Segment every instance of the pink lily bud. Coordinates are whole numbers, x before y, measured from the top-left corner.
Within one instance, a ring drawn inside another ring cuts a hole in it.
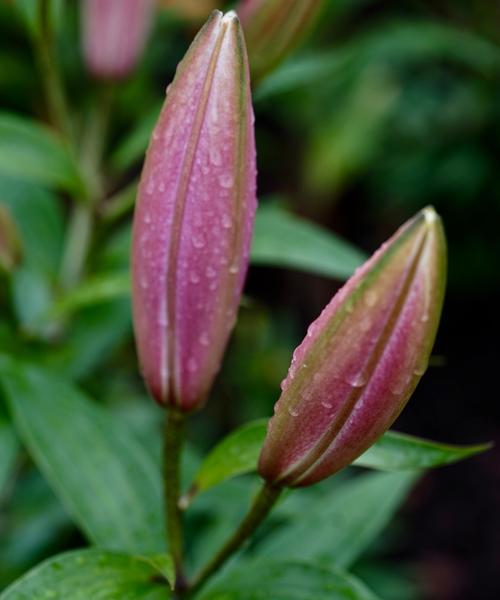
[[[302,42],[306,38],[317,18],[325,0],[240,0],[240,4],[237,10],[244,28],[250,59],[251,68],[254,75],[262,76],[271,70]]]
[[[97,78],[114,80],[121,79],[129,75],[135,67],[144,49],[150,31],[155,0],[83,0],[82,29],[83,49],[86,66],[91,74]]]
[[[248,264],[249,250],[256,207],[256,156],[247,57],[241,28],[236,14],[214,11],[192,44],[179,66],[151,140],[142,174],[134,220],[132,257],[133,311],[138,353],[144,376],[152,396],[161,404],[175,405],[187,413],[203,404],[219,369],[226,344],[234,323]]]
[[[440,219],[432,208],[426,208],[409,221],[362,266],[336,295],[309,329],[306,337],[295,351],[289,373],[282,385],[282,394],[275,408],[260,458],[259,471],[263,478],[277,485],[293,487],[309,485],[330,476],[351,463],[377,440],[391,425],[404,407],[426,368],[437,330],[443,301],[446,272],[446,251],[445,238]]]
[[[20,237],[15,224],[8,209],[4,204],[0,204],[0,271],[10,272],[21,262],[22,254]]]

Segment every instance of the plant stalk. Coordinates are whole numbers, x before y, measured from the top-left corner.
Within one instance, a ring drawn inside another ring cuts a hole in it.
[[[34,34],[33,39],[34,48],[42,83],[43,84],[51,123],[63,134],[70,146],[74,150],[74,136],[65,93],[56,59],[54,36],[51,25],[51,0],[39,0],[39,30]]]
[[[176,588],[180,593],[185,587],[185,582],[183,562],[183,541],[181,512],[178,506],[181,488],[180,475],[180,465],[185,426],[185,415],[172,406],[168,411],[164,442],[164,491],[167,531],[170,552],[174,562],[176,573]]]
[[[257,529],[267,516],[277,501],[283,489],[275,486],[266,482],[256,496],[250,509],[238,528],[208,564],[198,574],[189,590],[188,596],[191,597],[222,567],[231,556],[237,552],[248,539]]]

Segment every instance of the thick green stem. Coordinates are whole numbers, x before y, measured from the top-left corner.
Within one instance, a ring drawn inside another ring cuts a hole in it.
[[[281,494],[282,488],[273,486],[272,484],[265,483],[256,497],[248,513],[236,531],[227,541],[224,545],[214,557],[200,572],[189,589],[189,598],[196,593],[224,564],[230,557],[240,549],[245,542],[257,529],[267,516],[275,504]]]
[[[183,543],[181,511],[178,506],[181,488],[180,475],[180,467],[182,448],[184,437],[185,415],[175,408],[170,408],[168,412],[164,443],[164,468],[165,506],[169,547],[175,565],[177,586],[180,592],[185,586],[185,582],[183,566]]]

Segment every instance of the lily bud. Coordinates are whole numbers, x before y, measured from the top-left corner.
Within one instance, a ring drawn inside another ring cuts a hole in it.
[[[150,142],[139,188],[133,231],[132,267],[134,324],[139,357],[145,379],[151,393],[160,404],[174,405],[186,412],[196,409],[204,402],[220,366],[225,346],[234,323],[247,268],[256,204],[256,165],[254,131],[247,58],[241,28],[236,14],[215,11],[195,39],[178,69]]]
[[[348,465],[372,445],[391,425],[404,407],[426,368],[437,330],[443,301],[446,272],[446,246],[441,221],[432,208],[426,208],[409,221],[360,268],[336,295],[309,329],[306,337],[295,352],[288,375],[282,384],[282,395],[275,407],[275,414],[271,421],[260,458],[259,471],[263,478],[276,485],[295,487],[309,485],[328,477]]]
[[[5,205],[0,204],[0,270],[7,272],[11,272],[21,261],[21,241],[15,224],[12,219],[10,213]]]
[[[83,49],[86,66],[91,74],[97,78],[115,80],[128,76],[134,69],[142,53],[149,35],[154,8],[156,0],[83,0],[82,29]]]
[[[310,31],[318,16],[325,0],[240,0],[238,11],[245,31],[252,73],[260,77],[270,71],[301,43]]]

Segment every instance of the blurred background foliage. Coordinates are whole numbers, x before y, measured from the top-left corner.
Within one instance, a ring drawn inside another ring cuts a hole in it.
[[[194,421],[190,434],[194,456],[210,447],[222,433],[245,420],[270,415],[293,350],[307,326],[356,265],[414,212],[432,203],[444,219],[449,241],[450,279],[444,318],[431,368],[398,425],[408,432],[456,443],[500,439],[496,379],[500,279],[498,275],[500,204],[498,178],[500,143],[500,7],[490,0],[328,0],[307,42],[277,68],[254,84],[261,207],[247,292],[224,367],[208,407]],[[148,48],[137,72],[122,84],[106,85],[90,80],[81,61],[77,2],[55,1],[52,16],[62,74],[75,118],[75,132],[81,156],[77,161],[52,127],[46,106],[34,0],[0,1],[0,209],[18,242],[14,264],[7,264],[0,280],[0,346],[3,352],[34,361],[75,382],[126,421],[147,441],[160,427],[161,414],[147,398],[137,370],[131,330],[127,272],[132,207],[144,151],[168,84],[199,23],[167,9],[158,13]],[[470,462],[428,475],[412,495],[401,518],[355,569],[385,599],[435,598],[439,600],[492,599],[500,596],[497,572],[500,556],[495,539],[500,532],[498,451]],[[82,543],[67,514],[17,441],[4,405],[0,403],[0,588],[45,556]],[[88,237],[88,251],[80,265],[69,240]],[[79,208],[93,191],[99,200],[91,217]],[[103,118],[109,120],[104,140],[94,134]],[[202,509],[196,527],[203,528],[206,518]],[[94,164],[102,153],[103,168]]]

